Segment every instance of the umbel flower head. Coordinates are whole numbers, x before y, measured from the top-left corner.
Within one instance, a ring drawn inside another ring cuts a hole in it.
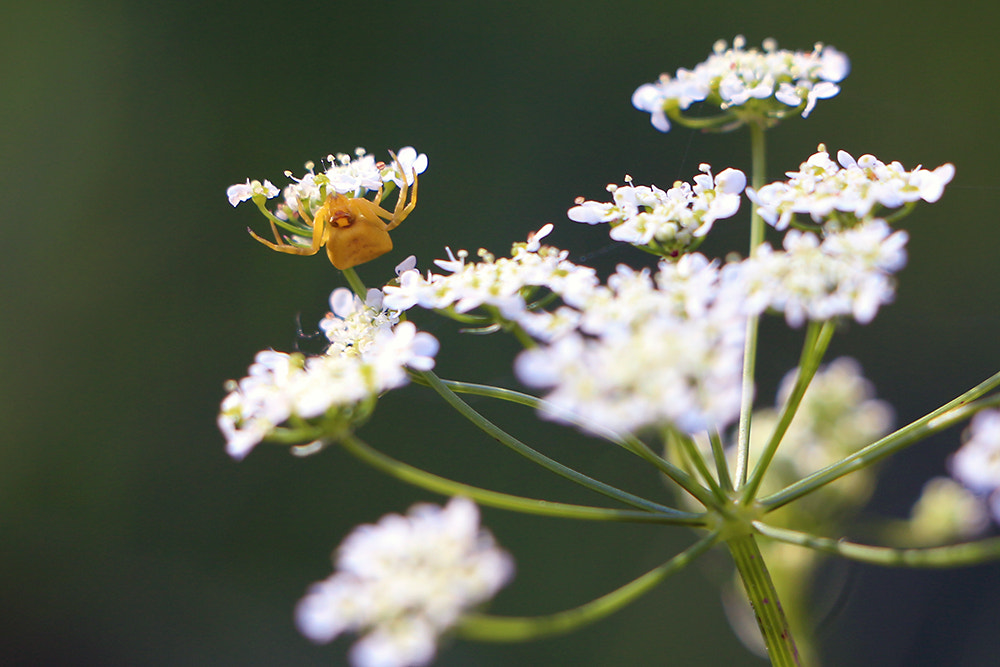
[[[837,84],[846,77],[850,69],[849,59],[835,48],[817,43],[811,52],[779,50],[774,39],[765,39],[762,51],[754,48],[745,49],[745,39],[738,35],[730,48],[723,39],[715,43],[711,57],[691,70],[679,68],[675,75],[662,74],[657,82],[641,85],[632,95],[632,103],[637,109],[651,113],[653,127],[663,132],[669,131],[672,120],[683,125],[705,129],[729,130],[751,121],[768,127],[794,112],[807,117],[818,100],[835,96],[841,90]],[[693,104],[701,102],[721,111],[721,115],[702,117],[687,116],[683,113]]]
[[[331,311],[320,325],[331,342],[325,354],[310,357],[267,350],[258,353],[245,378],[227,383],[228,395],[223,399],[217,424],[227,439],[227,451],[234,459],[243,459],[261,440],[272,439],[302,446],[315,440],[318,448],[325,439],[333,439],[339,431],[358,425],[369,416],[379,393],[407,384],[406,366],[420,371],[432,369],[439,342],[432,335],[418,331],[412,322],[398,322],[398,314],[383,310],[381,292],[371,289],[365,304],[342,287],[331,294]],[[295,450],[301,453],[311,453],[316,447]]]
[[[572,221],[590,224],[609,223],[611,227],[609,235],[612,239],[633,244],[658,255],[675,257],[695,249],[709,232],[716,220],[727,218],[736,214],[740,205],[741,195],[746,185],[746,178],[742,171],[730,168],[713,177],[710,166],[702,163],[699,168],[702,173],[694,177],[694,185],[678,181],[666,192],[655,186],[632,186],[630,178],[626,176],[627,186],[608,185],[607,190],[612,194],[613,202],[607,203],[578,199],[577,204],[567,212]]]
[[[948,162],[931,171],[919,166],[908,172],[897,160],[887,164],[867,153],[856,160],[846,151],[838,151],[836,163],[830,158],[825,145],[820,144],[816,152],[800,165],[799,171],[786,172],[787,180],[768,184],[756,191],[748,188],[747,195],[757,206],[757,211],[766,222],[779,230],[787,228],[797,215],[809,216],[810,221],[833,231],[852,227],[864,221],[883,216],[887,210],[904,208],[896,217],[906,213],[917,201],[936,202],[942,196],[945,186],[954,178],[955,168]]]
[[[464,612],[492,598],[514,575],[513,559],[497,546],[491,534],[480,526],[477,506],[466,498],[453,498],[444,508],[428,504],[414,505],[406,516],[391,514],[383,517],[377,524],[360,526],[345,539],[336,552],[334,575],[313,585],[297,607],[296,617],[299,630],[314,642],[325,643],[347,631],[364,635],[350,651],[351,663],[356,667],[403,667],[429,664],[435,655],[438,637],[457,624]]]

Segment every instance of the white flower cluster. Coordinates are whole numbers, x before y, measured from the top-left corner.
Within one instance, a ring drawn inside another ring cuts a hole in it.
[[[383,291],[376,289],[369,289],[364,302],[348,288],[337,288],[330,295],[331,310],[318,325],[331,343],[326,354],[362,354],[376,341],[379,335],[390,331],[398,322],[398,311],[391,311],[383,308]]]
[[[971,422],[967,432],[967,438],[963,445],[950,459],[951,475],[978,496],[988,498],[990,509],[995,521],[1000,525],[1000,410],[987,410],[978,413]]]
[[[823,223],[831,219],[840,228],[878,215],[880,208],[893,209],[920,200],[934,203],[942,196],[944,188],[953,178],[955,171],[953,164],[944,164],[932,171],[919,167],[907,172],[897,160],[887,165],[871,155],[864,155],[856,160],[845,151],[839,151],[835,163],[830,157],[822,143],[815,153],[800,165],[799,171],[787,172],[788,180],[764,185],[759,191],[747,190],[748,197],[758,206],[757,210],[764,220],[779,230],[785,229],[796,214],[808,214],[815,223]],[[853,217],[844,219],[845,213]]]
[[[479,526],[478,508],[468,499],[454,498],[443,508],[429,504],[415,505],[406,516],[390,514],[376,524],[357,527],[338,548],[335,561],[336,571],[331,577],[313,585],[298,606],[296,614],[299,630],[314,642],[328,642],[346,631],[365,635],[351,648],[351,663],[356,667],[399,667],[427,665],[435,656],[438,637],[456,624],[464,612],[492,598],[514,575],[513,559],[497,546],[491,534]]]
[[[577,200],[578,205],[568,210],[568,217],[573,221],[590,224],[611,223],[610,237],[615,240],[643,246],[655,243],[665,250],[679,252],[691,246],[693,241],[707,235],[715,221],[733,216],[738,211],[742,193],[746,185],[746,178],[742,171],[730,168],[713,177],[709,165],[703,163],[699,168],[702,173],[694,178],[694,185],[677,181],[666,193],[655,186],[619,186],[612,184],[607,187],[613,198],[613,203]]]
[[[356,197],[379,190],[389,181],[401,186],[403,181],[412,186],[414,173],[421,174],[427,169],[428,160],[426,154],[418,154],[413,147],[408,146],[398,150],[397,159],[389,163],[378,162],[362,148],[356,149],[354,158],[344,153],[327,156],[328,167],[317,174],[314,163],[309,162],[305,165],[307,172],[301,179],[295,179],[289,171],[284,174],[294,181],[283,190],[284,200],[277,213],[278,217],[289,219],[297,214],[300,206],[311,215],[323,204],[329,194],[338,193]],[[263,194],[268,200],[279,195],[278,189],[267,180],[262,184],[249,180],[245,183],[231,186],[227,189],[227,197],[233,207],[257,194]]]
[[[398,286],[385,286],[384,307],[396,310],[407,310],[415,306],[427,309],[444,310],[451,309],[457,313],[466,313],[482,307],[493,308],[506,320],[519,323],[533,335],[544,335],[545,331],[553,332],[566,328],[560,317],[567,314],[566,309],[557,314],[531,312],[525,300],[525,293],[543,286],[557,294],[569,305],[580,304],[598,283],[594,269],[574,264],[567,259],[568,252],[538,243],[552,230],[552,225],[546,225],[540,230],[530,235],[527,243],[514,244],[511,258],[497,258],[481,248],[478,254],[481,261],[467,264],[468,252],[463,250],[455,254],[448,249],[448,260],[435,260],[435,264],[448,273],[421,275],[415,268],[401,272]]]
[[[806,320],[823,321],[840,316],[852,316],[860,323],[870,323],[881,306],[894,300],[895,286],[891,274],[904,266],[906,261],[905,245],[909,237],[904,230],[893,232],[885,221],[876,219],[842,232],[828,234],[822,240],[815,234],[792,229],[785,235],[784,250],[775,250],[768,244],[761,244],[754,256],[726,268],[740,274],[733,279],[742,281],[748,296],[748,306],[752,312],[761,312],[770,308],[784,313],[789,326],[798,327]]]
[[[417,331],[414,323],[404,322],[392,326],[395,318],[378,308],[362,305],[360,301],[348,301],[339,290],[330,297],[338,316],[328,316],[325,329],[332,342],[326,354],[310,357],[267,350],[258,353],[245,378],[227,383],[228,394],[221,404],[218,424],[227,441],[227,451],[234,459],[242,459],[260,442],[290,420],[308,420],[324,417],[339,417],[349,422],[355,407],[385,391],[407,383],[406,367],[422,370],[432,369],[439,342],[429,334]]]
[[[802,116],[807,117],[818,100],[835,96],[840,89],[837,83],[846,77],[850,69],[849,58],[832,47],[816,44],[812,52],[795,52],[778,49],[774,39],[764,40],[763,51],[753,48],[745,50],[745,38],[737,36],[730,49],[724,39],[715,43],[712,56],[692,70],[678,69],[674,77],[664,73],[657,82],[642,85],[633,94],[632,103],[639,110],[651,113],[653,126],[664,133],[671,128],[667,112],[687,109],[692,103],[713,100],[724,110],[772,98],[786,108],[796,109],[803,105]]]
[[[724,427],[739,414],[745,321],[737,286],[727,284],[717,266],[698,253],[685,255],[676,263],[662,261],[655,276],[621,266],[605,287],[598,287],[580,307],[579,330],[563,335],[550,344],[525,350],[516,360],[515,369],[520,380],[530,386],[549,389],[542,414],[592,431],[631,431],[670,424],[689,432]]]

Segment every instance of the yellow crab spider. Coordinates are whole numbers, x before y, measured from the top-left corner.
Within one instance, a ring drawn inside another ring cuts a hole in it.
[[[414,170],[412,192],[403,178],[397,202],[391,213],[374,202],[381,201],[383,191],[381,186],[374,201],[361,197],[350,198],[338,193],[329,194],[312,219],[300,204],[298,212],[303,221],[313,228],[311,246],[300,246],[287,243],[281,237],[273,220],[271,226],[277,243],[270,242],[248,229],[253,238],[275,251],[291,254],[310,256],[316,254],[325,244],[329,260],[337,269],[344,270],[374,259],[392,250],[393,245],[388,232],[397,227],[413,210],[417,201],[417,175]],[[407,204],[408,192],[411,198]]]

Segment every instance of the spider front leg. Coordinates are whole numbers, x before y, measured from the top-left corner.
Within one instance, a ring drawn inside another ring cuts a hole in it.
[[[311,245],[307,247],[294,245],[284,242],[273,220],[269,221],[277,243],[273,243],[264,239],[248,228],[249,233],[255,239],[273,250],[284,253],[308,256],[315,255],[326,242],[328,234],[326,221],[329,215],[328,210],[328,203],[323,204],[314,219],[311,219],[299,202],[298,211],[301,218],[312,226],[312,234]]]
[[[408,191],[408,186],[404,175],[397,202],[386,228],[387,230],[391,230],[398,226],[412,211],[415,208],[417,200],[417,191],[418,177],[415,169],[412,171],[413,183],[410,201],[406,203]]]

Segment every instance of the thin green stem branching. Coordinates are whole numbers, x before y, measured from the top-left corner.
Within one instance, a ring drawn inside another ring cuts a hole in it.
[[[696,526],[704,523],[694,515],[670,510],[663,512],[624,510],[578,505],[528,498],[484,489],[445,478],[404,463],[372,448],[356,436],[347,434],[338,441],[348,452],[377,469],[391,476],[424,489],[447,496],[465,496],[482,505],[529,514],[580,520],[630,522]]]
[[[693,545],[668,561],[616,590],[583,605],[550,615],[531,617],[505,617],[480,614],[470,615],[462,619],[457,629],[458,635],[464,639],[498,642],[513,642],[529,640],[571,632],[601,619],[626,606],[690,563],[718,542],[718,533],[712,533],[704,537]]]
[[[756,521],[751,525],[763,536],[788,544],[797,545],[859,562],[888,567],[933,568],[949,568],[975,565],[1000,559],[1000,536],[972,542],[943,546],[916,548],[895,548],[867,545],[821,537],[793,530],[775,527],[760,521]]]
[[[741,407],[737,436],[737,459],[736,482],[737,487],[741,487],[746,483],[749,466],[749,455],[751,420],[754,395],[755,372],[759,324],[759,317],[753,316],[747,319],[744,352]],[[759,123],[748,123],[751,137],[752,164],[751,185],[757,191],[764,185],[766,178],[766,147],[764,126]],[[754,206],[751,210],[750,244],[749,255],[753,257],[764,240],[764,222]]]
[[[505,400],[537,409],[544,409],[546,404],[544,400],[524,393],[492,386],[458,382],[440,379],[434,373],[410,372],[415,381],[435,389],[456,409],[497,440],[534,461],[536,456],[558,466],[563,466],[517,440],[491,423],[453,393],[459,392]],[[598,429],[597,425],[587,424],[589,428],[601,437],[620,446],[651,464],[705,506],[712,506],[716,504],[711,493],[689,474],[654,452],[643,442],[633,435]],[[554,468],[556,474],[563,474]],[[489,424],[491,428],[485,428],[485,424]]]
[[[981,401],[976,400],[1000,385],[1000,372],[944,405],[834,464],[820,470],[759,501],[766,511],[775,510],[808,494],[852,472],[870,466],[892,454],[916,443],[938,432],[970,418],[977,412],[985,408],[1000,405],[1000,395]]]
[[[810,322],[800,358],[796,379],[792,391],[782,407],[777,424],[772,435],[762,451],[755,467],[745,486],[741,490],[741,503],[748,504],[754,500],[767,471],[780,443],[791,423],[805,393],[821,362],[835,329],[833,322],[828,321],[821,324],[817,322]]]
[[[436,391],[448,404],[491,437],[530,460],[558,475],[601,494],[637,508],[657,512],[678,512],[672,509],[616,488],[610,485],[587,476],[552,459],[525,444],[488,420],[459,397],[431,371],[420,371],[415,374],[423,377],[423,382]]]

